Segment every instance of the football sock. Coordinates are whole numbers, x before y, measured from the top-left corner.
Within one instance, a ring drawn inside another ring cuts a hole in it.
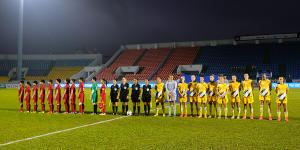
[[[169,102],[169,116],[171,116],[171,104]]]
[[[221,117],[222,110],[221,112],[221,106],[219,106],[218,109],[218,116]]]
[[[147,104],[148,108],[147,106],[148,110],[148,116],[150,113],[150,104]]]
[[[260,116],[263,116],[263,105],[261,103],[260,108]]]
[[[272,109],[268,108],[269,117],[271,117],[271,110]]]
[[[176,114],[176,104],[173,104],[173,105],[174,117]]]
[[[123,106],[122,104],[122,112],[124,115],[125,108],[124,104]]]
[[[37,111],[37,105],[34,105],[34,111]]]
[[[135,104],[133,107],[133,114],[135,114],[136,108]]]
[[[277,112],[278,118],[281,118],[281,112],[279,111]]]
[[[140,114],[140,106],[137,106],[138,110],[138,114]]]
[[[238,111],[238,117],[240,117],[241,108],[239,106]]]
[[[285,118],[288,118],[288,112],[284,112],[285,116]]]
[[[45,109],[45,104],[42,104],[42,110],[44,113]]]
[[[128,105],[126,105],[126,114],[128,110]]]
[[[118,106],[115,106],[115,113],[118,113]]]
[[[226,106],[225,111],[225,117],[227,117],[228,109]]]
[[[97,114],[97,104],[94,104],[93,107],[93,113]]]

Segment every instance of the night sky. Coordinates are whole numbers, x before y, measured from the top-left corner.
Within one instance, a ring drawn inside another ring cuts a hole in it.
[[[300,23],[299,0],[290,1],[286,0],[282,1],[270,0],[222,0],[164,0],[25,0],[24,13],[24,53],[73,53],[79,50],[86,50],[95,49],[99,52],[105,55],[111,55],[123,44],[181,41],[226,39],[232,38],[236,35],[246,35],[300,32]],[[17,53],[18,0],[0,0],[0,53]]]

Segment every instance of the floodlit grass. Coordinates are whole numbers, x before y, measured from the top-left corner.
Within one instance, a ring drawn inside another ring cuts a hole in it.
[[[290,89],[288,105],[289,113],[289,122],[275,120],[277,117],[276,113],[275,94],[273,90],[272,95],[272,109],[273,121],[265,120],[261,121],[257,120],[259,113],[258,93],[256,88],[255,93],[254,116],[256,120],[218,119],[189,118],[157,117],[153,117],[154,110],[151,116],[147,117],[141,116],[132,116],[104,123],[46,136],[26,141],[19,142],[4,146],[0,146],[0,149],[102,149],[300,149],[299,142],[300,144],[300,89]],[[30,113],[18,113],[19,107],[17,96],[17,89],[0,89],[0,144],[62,130],[88,124],[120,117],[110,115],[102,116],[89,114],[92,110],[91,103],[89,99],[90,89],[86,89],[85,100],[86,110],[87,114],[82,115],[76,114],[52,114]],[[109,96],[106,101],[108,115],[113,111],[109,106]],[[265,118],[267,118],[267,108],[265,105]],[[181,109],[177,105],[177,115]],[[231,116],[231,109],[229,104],[229,116]],[[121,104],[119,104],[119,114],[121,111]],[[132,110],[131,102],[128,109]],[[141,103],[141,112],[143,112],[143,106]],[[153,102],[152,110],[156,107]],[[165,104],[167,113],[169,108]],[[46,109],[48,112],[49,108],[46,104]],[[39,106],[38,111],[42,108]],[[64,105],[61,109],[64,110]]]

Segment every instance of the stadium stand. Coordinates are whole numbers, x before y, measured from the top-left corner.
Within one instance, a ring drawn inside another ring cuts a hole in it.
[[[153,72],[157,69],[160,64],[161,64],[168,54],[170,52],[171,48],[161,48],[157,49],[149,49],[142,58],[137,65],[138,66],[143,68],[143,69],[140,73],[136,74],[126,74],[125,76],[128,80],[132,80],[135,78],[140,79],[138,80],[148,79]]]
[[[135,61],[138,61],[140,56],[142,55],[145,50],[145,49],[138,50],[136,49],[128,49],[130,50],[126,50],[120,54],[120,55],[109,67],[105,68],[97,75],[96,76],[98,79],[103,78],[107,80],[111,80],[119,78],[120,75],[118,74],[114,74],[114,71],[120,66],[131,66],[137,62]]]
[[[157,73],[152,79],[155,80],[157,76],[162,78],[162,80],[167,80],[169,74],[173,74],[174,78],[174,79],[178,79],[180,76],[180,74],[174,73],[175,69],[180,65],[185,65],[192,64],[197,55],[199,48],[200,47],[178,47],[180,48],[175,48],[171,55],[167,61],[164,65]]]

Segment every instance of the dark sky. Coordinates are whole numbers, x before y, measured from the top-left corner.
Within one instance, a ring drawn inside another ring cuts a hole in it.
[[[76,51],[76,49],[97,49],[101,53],[107,55],[111,55],[118,49],[121,44],[178,41],[203,40],[225,39],[232,38],[236,35],[242,35],[300,32],[300,23],[299,0],[291,1],[269,0],[198,0],[25,0],[24,13],[24,53],[71,53]],[[0,53],[17,53],[17,48],[18,3],[18,0],[0,0]]]

